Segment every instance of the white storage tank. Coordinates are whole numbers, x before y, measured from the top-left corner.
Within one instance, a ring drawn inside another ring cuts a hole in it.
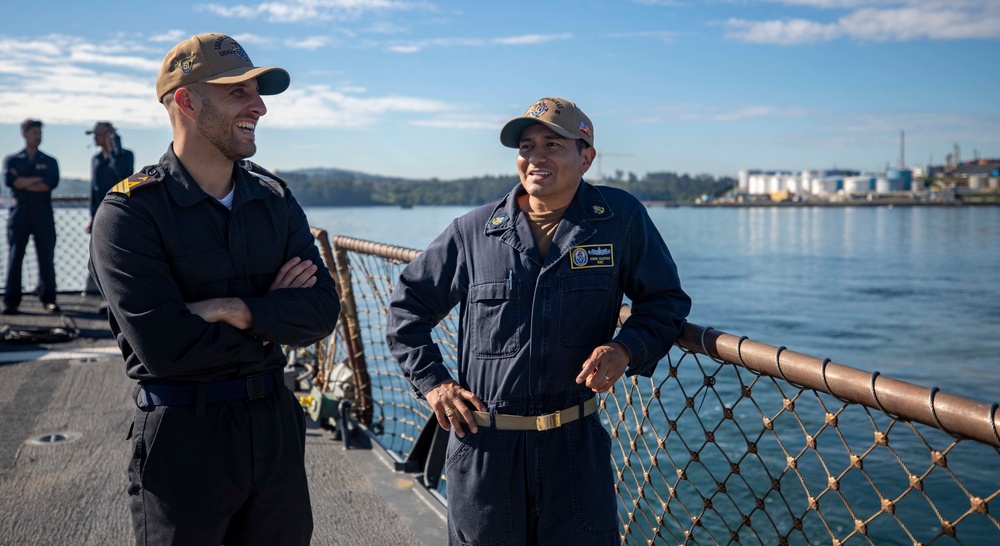
[[[873,177],[864,175],[858,176],[849,176],[844,178],[843,183],[843,189],[845,193],[854,194],[862,194],[870,192],[874,189],[874,181]]]

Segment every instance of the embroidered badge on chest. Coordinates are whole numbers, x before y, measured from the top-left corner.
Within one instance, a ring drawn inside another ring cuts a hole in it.
[[[571,263],[571,269],[602,268],[614,267],[614,253],[612,244],[598,244],[596,245],[585,245],[574,247],[569,255]]]

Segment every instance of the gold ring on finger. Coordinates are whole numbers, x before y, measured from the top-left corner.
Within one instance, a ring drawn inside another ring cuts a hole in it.
[[[454,414],[455,410],[451,408],[447,408],[445,411],[445,415],[448,417],[450,417]]]

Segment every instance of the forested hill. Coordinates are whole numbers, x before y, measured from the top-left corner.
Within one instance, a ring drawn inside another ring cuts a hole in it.
[[[519,182],[516,175],[467,178],[445,181],[433,178],[421,180],[386,177],[333,169],[292,170],[275,172],[286,181],[294,194],[303,206],[450,205],[479,205],[500,198]],[[691,176],[687,174],[680,175],[670,172],[647,173],[642,179],[631,173],[626,178],[620,173],[614,178],[605,178],[602,184],[626,189],[642,201],[691,202],[703,195],[719,196],[734,188],[737,182],[731,177],[716,178],[708,175]],[[584,177],[588,182],[596,183],[596,178]]]

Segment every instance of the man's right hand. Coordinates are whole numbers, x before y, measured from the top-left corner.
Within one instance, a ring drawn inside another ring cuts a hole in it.
[[[315,274],[319,267],[308,260],[303,260],[298,257],[293,257],[280,268],[275,277],[268,291],[285,288],[309,288],[315,285],[316,281]]]
[[[426,394],[426,398],[430,404],[441,427],[449,432],[454,425],[456,435],[460,438],[464,437],[464,428],[462,424],[463,419],[470,431],[474,434],[478,432],[478,427],[474,418],[473,410],[469,407],[469,403],[473,404],[478,411],[488,411],[485,405],[473,392],[463,389],[455,380],[449,380],[438,385]]]

